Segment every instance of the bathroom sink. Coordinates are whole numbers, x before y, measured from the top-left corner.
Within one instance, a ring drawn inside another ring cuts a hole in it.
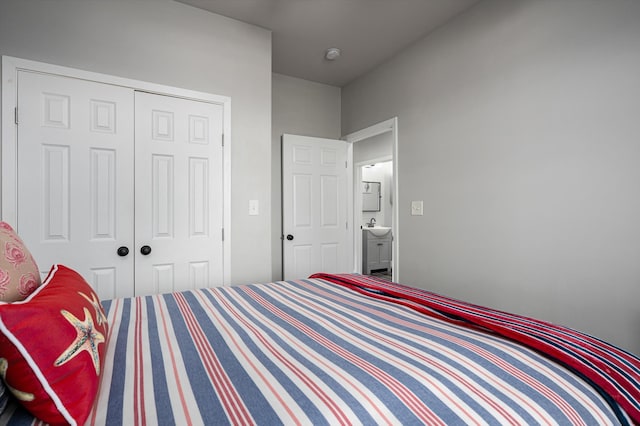
[[[391,231],[391,227],[376,226],[374,227],[368,227],[362,228],[368,231],[373,235],[377,237],[382,237],[386,235]]]

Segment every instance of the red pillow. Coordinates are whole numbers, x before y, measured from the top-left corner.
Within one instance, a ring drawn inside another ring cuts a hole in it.
[[[83,424],[90,413],[98,389],[105,351],[105,344],[108,325],[103,309],[94,291],[79,274],[62,265],[54,265],[43,285],[23,301],[11,303],[0,302],[0,372],[11,391],[30,412],[41,420],[51,424]]]
[[[13,301],[22,300],[34,291],[41,283],[40,275],[35,261],[22,241],[7,222],[0,222],[0,301],[13,302]]]

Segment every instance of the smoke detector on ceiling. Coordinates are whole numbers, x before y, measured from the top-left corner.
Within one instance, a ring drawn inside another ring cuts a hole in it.
[[[333,47],[327,49],[325,54],[325,58],[330,61],[336,60],[341,54],[341,50],[338,48]]]

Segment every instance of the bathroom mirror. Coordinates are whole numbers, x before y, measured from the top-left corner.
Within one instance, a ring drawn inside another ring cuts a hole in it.
[[[362,212],[379,212],[380,210],[381,191],[380,190],[381,186],[380,182],[362,181]]]

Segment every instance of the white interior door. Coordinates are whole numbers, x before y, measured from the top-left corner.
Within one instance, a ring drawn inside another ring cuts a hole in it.
[[[111,85],[57,76],[20,71],[18,75],[18,108],[19,114],[18,135],[17,230],[34,256],[42,273],[46,273],[53,263],[62,263],[77,270],[92,284],[102,299],[134,295],[134,268],[131,254],[118,253],[120,247],[133,248],[133,172],[134,168],[133,111],[133,90]]]
[[[223,109],[221,105],[141,92],[135,92],[135,138],[136,142],[135,199],[136,219],[135,224],[136,294],[152,294],[223,284],[223,148],[222,144],[223,122]]]
[[[283,269],[284,279],[305,278],[316,272],[326,272],[333,273],[350,272],[351,260],[351,252],[349,244],[350,232],[348,221],[348,177],[351,169],[347,166],[348,152],[348,143],[344,141],[292,135],[283,135],[282,143],[283,229]]]

